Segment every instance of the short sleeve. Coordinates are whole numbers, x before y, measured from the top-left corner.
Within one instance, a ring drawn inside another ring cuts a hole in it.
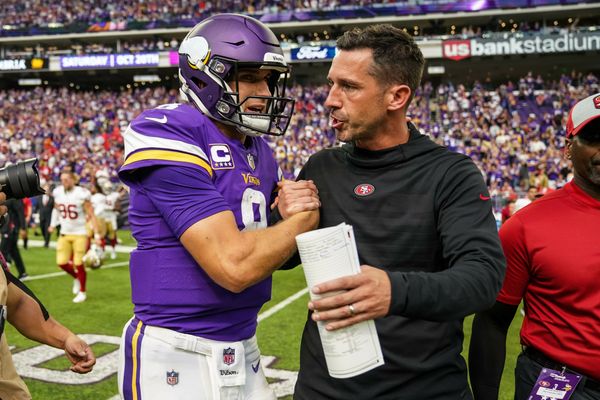
[[[513,215],[502,226],[499,233],[507,263],[505,278],[502,288],[497,298],[497,300],[503,303],[513,305],[518,305],[521,301],[523,297],[530,279],[529,257],[527,250],[527,245],[522,222],[517,215]]]
[[[178,238],[193,224],[203,219],[222,211],[231,210],[223,196],[216,188],[208,175],[200,172],[196,169],[191,167],[169,166],[148,168],[138,171],[137,187],[143,191],[153,204]]]

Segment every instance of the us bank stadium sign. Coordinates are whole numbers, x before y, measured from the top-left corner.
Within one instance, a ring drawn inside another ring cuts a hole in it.
[[[291,49],[290,56],[291,54],[291,60],[296,61],[317,61],[332,60],[336,53],[336,48],[332,46],[301,46],[303,47],[295,48]]]
[[[503,40],[483,39],[457,40],[447,40],[442,42],[442,52],[443,58],[451,59],[457,61],[472,57],[478,57],[506,55],[548,54],[582,52],[589,51],[600,51],[600,32],[597,33],[570,33],[559,35],[538,35],[534,37],[528,38],[511,37]]]
[[[21,58],[11,58],[9,59],[0,59],[0,71],[15,71],[36,70],[46,69],[48,64],[47,59],[39,58],[33,58],[29,59]]]
[[[128,54],[96,54],[77,56],[65,56],[60,58],[60,65],[62,70],[83,69],[98,69],[136,67],[159,66],[159,53],[140,53]]]

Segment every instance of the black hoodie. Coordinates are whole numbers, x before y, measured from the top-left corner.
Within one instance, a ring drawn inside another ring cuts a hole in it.
[[[350,144],[318,152],[309,159],[297,179],[312,179],[318,188],[321,204],[320,228],[333,226],[345,222],[353,226],[361,263],[387,270],[392,286],[392,302],[389,315],[375,321],[386,364],[352,379],[334,379],[328,375],[318,331],[309,314],[302,337],[300,370],[294,399],[302,400],[339,399],[415,400],[440,399],[470,399],[465,362],[461,355],[463,336],[462,326],[464,316],[489,308],[494,302],[504,276],[505,262],[498,236],[487,188],[479,170],[467,156],[452,152],[436,144],[409,123],[410,137],[407,143],[382,151],[367,151]]]

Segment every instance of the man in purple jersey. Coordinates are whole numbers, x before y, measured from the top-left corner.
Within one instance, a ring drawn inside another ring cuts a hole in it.
[[[294,101],[285,96],[285,78],[289,70],[277,39],[267,27],[252,18],[231,13],[209,17],[192,29],[181,44],[179,67],[182,94],[190,104],[166,104],[140,114],[125,131],[125,161],[119,172],[120,177],[130,188],[129,222],[138,246],[131,256],[130,269],[134,317],[125,325],[120,352],[119,389],[124,399],[274,399],[259,364],[260,356],[255,337],[258,310],[270,298],[272,273],[295,252],[295,235],[317,227],[319,201],[316,188],[311,181],[281,182],[281,174],[270,149],[260,134],[283,135],[289,123]],[[278,209],[285,219],[273,227],[267,227],[270,210],[278,192],[282,202]]]

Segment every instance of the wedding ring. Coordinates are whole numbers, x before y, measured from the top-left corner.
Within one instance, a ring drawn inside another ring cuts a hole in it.
[[[353,317],[356,313],[356,311],[353,304],[349,304],[348,307],[351,317],[352,315]]]

